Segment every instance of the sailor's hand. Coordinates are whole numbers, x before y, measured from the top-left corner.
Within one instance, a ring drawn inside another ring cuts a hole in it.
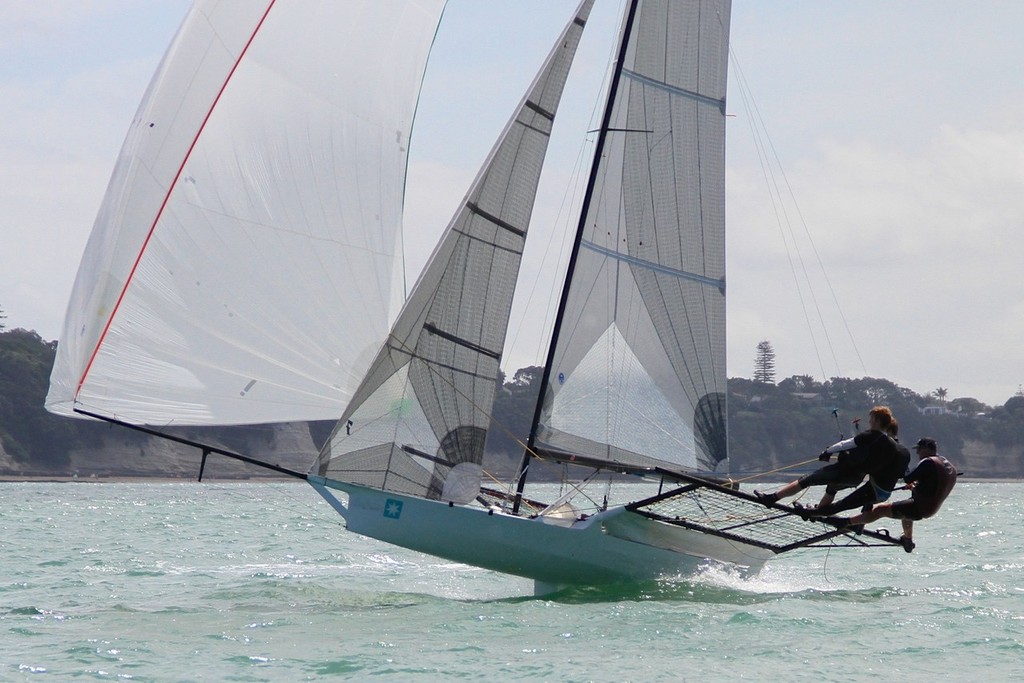
[[[832,454],[826,449],[819,454],[818,458],[820,461],[827,462],[830,460]]]

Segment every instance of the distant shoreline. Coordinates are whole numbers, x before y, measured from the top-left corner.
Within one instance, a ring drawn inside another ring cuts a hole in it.
[[[296,480],[290,477],[229,478],[205,477],[201,482],[195,477],[125,476],[112,476],[80,477],[55,475],[51,476],[46,475],[30,476],[20,475],[0,474],[0,483],[219,483],[278,483]]]
[[[294,477],[221,478],[207,477],[200,482],[194,477],[123,476],[95,476],[85,477],[63,476],[56,475],[52,476],[32,476],[0,474],[0,483],[216,483],[222,484],[229,483],[278,483],[290,481],[295,482]],[[1015,483],[1024,481],[1024,478],[1004,478],[996,477],[990,478],[961,476],[958,480],[967,483]]]

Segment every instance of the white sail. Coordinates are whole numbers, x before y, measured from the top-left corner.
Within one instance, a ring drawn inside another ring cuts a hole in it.
[[[46,407],[65,415],[77,407],[136,423],[223,424],[338,418],[402,304],[401,221],[409,133],[427,56],[444,0],[276,0],[196,0],[154,77],[125,140],[78,273],[59,346]]]
[[[549,375],[535,446],[556,457],[586,456],[590,459],[632,466],[664,466],[711,470],[725,458],[725,241],[724,202],[725,102],[730,2],[681,2],[641,0],[623,27],[624,48],[613,82],[611,99],[580,228],[578,245],[549,367]]]
[[[315,470],[318,476],[431,498],[441,497],[449,472],[475,479],[477,483],[515,284],[552,124],[578,43],[594,0],[584,0],[561,36],[489,156],[423,272],[385,344],[324,449]]]

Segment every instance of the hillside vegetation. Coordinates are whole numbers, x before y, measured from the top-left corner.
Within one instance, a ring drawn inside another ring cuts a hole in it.
[[[733,475],[769,471],[811,459],[825,446],[854,433],[853,420],[878,404],[890,405],[900,424],[902,441],[912,443],[924,435],[938,440],[941,452],[954,461],[965,475],[980,478],[1024,478],[1024,396],[1013,396],[1002,406],[992,408],[968,397],[942,402],[878,378],[834,378],[822,383],[805,376],[795,376],[774,384],[739,378],[729,380],[729,449]],[[57,342],[47,342],[30,330],[0,331],[0,477],[196,477],[201,455],[200,451],[116,426],[52,416],[43,407]],[[332,428],[327,423],[294,423],[240,427],[173,430],[177,435],[305,472]],[[485,467],[498,477],[516,471],[532,416],[542,369],[532,366],[518,370],[511,378],[500,377]],[[207,467],[206,476],[231,478],[275,476],[272,472],[214,456]],[[556,468],[548,476],[559,476]]]

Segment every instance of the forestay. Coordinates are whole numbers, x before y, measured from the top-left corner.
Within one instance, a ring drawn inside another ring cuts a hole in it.
[[[638,1],[623,26],[624,46],[612,84],[608,112],[603,125],[567,292],[556,333],[535,444],[538,451],[563,459],[578,456],[634,467],[665,467],[713,470],[726,456],[725,409],[726,380],[725,351],[724,160],[726,77],[730,2],[691,2]]]
[[[462,503],[472,501],[479,489],[484,446],[515,283],[552,124],[572,60],[593,1],[583,1],[496,144],[449,225],[366,378],[322,452],[315,470],[320,476],[395,492]]]
[[[76,406],[134,423],[221,424],[338,418],[399,309],[403,298],[400,230],[409,134],[426,59],[444,0],[304,0],[299,3],[268,0],[196,0],[154,77],[125,140],[75,282],[46,402],[51,411],[69,415]]]

